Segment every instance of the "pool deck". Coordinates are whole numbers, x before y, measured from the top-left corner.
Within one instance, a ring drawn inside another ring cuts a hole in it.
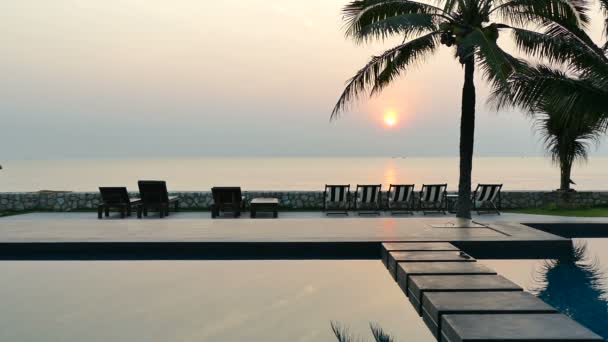
[[[167,257],[170,250],[179,258],[214,258],[229,259],[232,255],[235,259],[264,258],[316,258],[379,258],[379,243],[392,241],[413,242],[449,242],[477,257],[487,257],[499,247],[503,258],[545,258],[555,256],[572,244],[569,239],[535,229],[517,222],[535,223],[608,224],[608,219],[581,219],[514,214],[474,216],[472,221],[461,221],[450,215],[420,216],[360,216],[352,214],[347,217],[328,217],[319,212],[282,212],[279,219],[251,219],[246,215],[239,219],[224,218],[212,220],[207,212],[180,212],[163,219],[153,215],[141,220],[134,218],[121,219],[116,216],[100,220],[95,217],[95,213],[34,213],[0,218],[0,257],[9,258],[38,251],[41,255],[52,250],[104,250],[103,254],[114,253],[122,257],[130,253],[146,259],[143,252],[155,249],[154,253],[160,253],[157,257]],[[176,247],[182,251],[175,252]]]
[[[133,218],[123,220],[114,218],[98,220],[90,213],[36,213],[0,218],[0,242],[169,242],[322,242],[444,241],[531,240],[561,240],[562,238],[518,224],[503,222],[490,222],[481,217],[473,220],[477,225],[448,216],[408,217],[381,217],[377,218],[352,216],[346,217],[312,217],[291,213],[279,219],[207,219],[208,213],[176,213],[168,218],[160,219],[154,216],[141,220]]]
[[[571,239],[558,236],[517,222],[532,224],[607,227],[607,219],[579,219],[525,215],[475,216],[473,220],[459,220],[452,216],[378,217],[328,217],[320,213],[281,213],[280,219],[209,219],[209,213],[187,212],[172,214],[169,218],[119,219],[114,217],[98,220],[93,213],[36,213],[0,218],[0,260],[177,259],[219,259],[240,260],[263,259],[327,259],[386,258],[386,265],[434,335],[439,341],[545,341],[558,339],[562,341],[603,341],[600,337],[531,296],[523,294],[520,287],[490,270],[461,265],[475,263],[475,258],[552,258],[568,253],[572,245]],[[465,296],[476,295],[474,306]],[[420,264],[419,270],[413,270],[411,264]],[[498,294],[506,304],[495,301]]]

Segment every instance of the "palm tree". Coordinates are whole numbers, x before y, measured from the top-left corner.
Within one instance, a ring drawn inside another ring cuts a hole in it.
[[[422,61],[442,45],[453,48],[458,61],[464,66],[464,84],[462,93],[460,135],[460,168],[458,217],[470,218],[471,173],[474,142],[476,94],[474,80],[475,69],[478,65],[484,73],[484,78],[497,87],[506,83],[509,76],[522,62],[500,48],[497,43],[500,33],[506,30],[512,31],[518,45],[523,46],[552,39],[559,39],[559,27],[583,27],[589,20],[584,0],[435,0],[434,3],[410,0],[355,0],[347,4],[343,10],[347,36],[360,43],[375,39],[383,40],[388,37],[397,36],[404,39],[402,43],[373,58],[349,80],[330,117],[334,120],[345,108],[348,103],[368,91],[373,95],[378,93],[399,75],[405,73],[409,67]],[[530,30],[528,26],[537,26],[538,30]]]
[[[510,76],[508,81],[495,87],[491,100],[499,108],[506,106],[517,106],[537,116],[537,125],[542,133],[546,147],[554,162],[561,168],[560,191],[570,191],[570,175],[573,162],[577,159],[584,161],[587,159],[587,149],[590,141],[598,142],[608,127],[608,59],[606,55],[608,48],[608,41],[599,46],[590,38],[583,28],[565,27],[559,29],[559,39],[549,39],[542,42],[531,40],[521,44],[521,48],[531,55],[547,60],[549,63],[532,66],[528,65],[520,65],[517,71]],[[608,37],[608,0],[599,0],[605,18],[605,37]]]
[[[606,54],[608,50],[608,40],[600,44],[596,44],[585,31],[584,26],[580,28],[572,27],[563,27],[553,31],[558,35],[553,39],[536,40],[532,39],[520,44],[521,48],[529,54],[545,59],[548,63],[531,66],[520,67],[517,73],[513,73],[507,82],[498,85],[495,89],[491,99],[497,108],[508,106],[516,106],[531,111],[536,109],[549,107],[556,108],[569,115],[580,116],[586,118],[595,117],[599,124],[608,125],[608,58]],[[598,0],[604,16],[604,38],[608,38],[608,0]]]
[[[542,136],[546,148],[551,157],[553,162],[560,167],[560,186],[559,191],[570,192],[571,176],[572,165],[576,161],[586,161],[588,154],[587,152],[590,142],[599,142],[600,138],[605,131],[604,127],[596,117],[567,115],[567,113],[555,110],[551,110],[541,114],[536,114],[536,126]]]

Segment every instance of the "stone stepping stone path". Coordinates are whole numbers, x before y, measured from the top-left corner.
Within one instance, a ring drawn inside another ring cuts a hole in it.
[[[463,252],[455,251],[431,251],[409,252],[394,251],[388,253],[388,268],[390,273],[393,277],[393,279],[397,280],[397,264],[403,262],[415,263],[418,262],[475,262],[476,260]]]
[[[385,266],[389,265],[388,264],[388,253],[393,251],[397,252],[420,251],[459,251],[459,249],[451,244],[446,242],[424,242],[420,243],[414,242],[406,242],[404,243],[384,243],[381,251],[382,253],[382,260]]]
[[[431,292],[465,292],[472,291],[477,292],[484,291],[488,292],[503,291],[523,291],[522,288],[509,280],[499,275],[450,275],[446,276],[411,276],[408,287],[408,296],[410,300],[416,307],[419,314],[422,315],[422,300],[424,295]]]
[[[476,262],[447,262],[443,263],[439,262],[402,262],[397,264],[397,282],[407,296],[407,289],[410,276],[423,275],[496,275],[497,273],[493,270]]]
[[[557,310],[531,294],[521,291],[511,291],[507,292],[434,292],[426,293],[422,302],[422,316],[425,323],[438,339],[440,335],[442,316],[450,314],[517,314],[540,313],[557,313]]]
[[[409,299],[433,334],[440,341],[456,342],[507,341],[603,341],[605,340],[529,293],[524,292],[522,288],[485,266],[478,264],[476,260],[449,243],[398,243],[393,242],[382,244],[382,259],[389,272]]]
[[[443,315],[442,341],[455,342],[510,341],[558,341],[597,342],[605,340],[563,314],[553,313],[555,314],[500,314],[478,315]]]

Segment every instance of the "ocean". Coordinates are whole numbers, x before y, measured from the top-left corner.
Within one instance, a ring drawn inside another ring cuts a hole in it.
[[[272,158],[215,158],[138,159],[58,160],[31,160],[3,161],[0,173],[0,192],[34,191],[43,190],[94,191],[100,186],[126,186],[131,190],[137,190],[137,179],[155,179],[166,180],[171,191],[196,191],[207,190],[214,186],[240,186],[245,190],[322,190],[325,184],[382,184],[385,190],[390,183],[416,183],[418,188],[423,183],[447,183],[450,190],[457,190],[458,172],[458,157],[426,158],[341,158],[278,157]],[[474,160],[473,183],[504,183],[504,190],[552,190],[559,187],[559,169],[546,158],[538,157],[479,157]],[[608,190],[608,158],[595,157],[586,164],[576,165],[572,177],[577,190]]]

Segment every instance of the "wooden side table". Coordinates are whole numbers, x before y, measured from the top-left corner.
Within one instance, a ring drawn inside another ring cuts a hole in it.
[[[250,218],[256,218],[257,212],[272,212],[274,218],[278,218],[278,208],[279,200],[276,198],[253,198],[250,203]]]

